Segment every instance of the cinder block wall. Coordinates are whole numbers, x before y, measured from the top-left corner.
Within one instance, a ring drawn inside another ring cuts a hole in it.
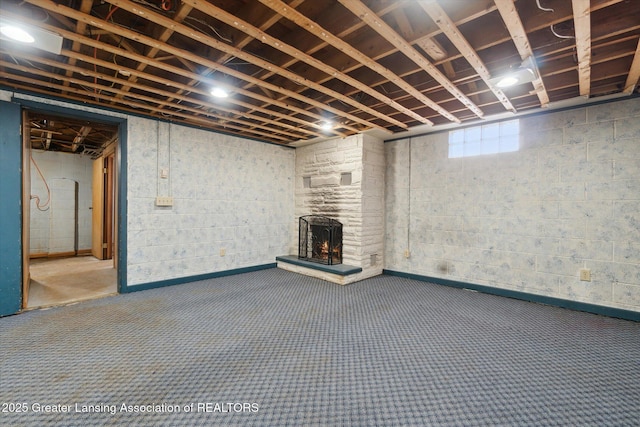
[[[289,254],[297,254],[298,238],[298,217],[311,214],[327,216],[343,223],[343,263],[364,269],[353,281],[381,274],[383,266],[384,224],[384,147],[382,141],[376,138],[362,135],[355,135],[345,138],[338,138],[302,147],[296,149],[295,198],[295,215],[291,220],[292,237]]]
[[[48,194],[46,186],[35,165],[31,163],[31,194],[39,197],[42,210],[38,209],[36,205],[36,199],[31,199],[30,226],[30,254],[52,254],[72,251],[74,246],[75,225],[70,223],[75,215],[73,211],[75,202],[75,186],[74,182],[78,182],[78,250],[91,250],[92,214],[92,161],[89,157],[80,155],[56,152],[46,152],[38,150],[32,150],[32,156],[45,178],[52,194],[52,198],[47,205]]]
[[[127,272],[129,286],[240,268],[274,263],[276,256],[286,253],[290,239],[289,225],[293,211],[293,190],[294,150],[288,148],[178,125],[163,123],[141,118],[128,117],[128,195],[128,241]],[[173,207],[159,207],[155,205],[155,196],[173,196]],[[161,178],[161,169],[167,169],[168,178]]]
[[[521,119],[520,148],[518,152],[463,158],[448,159],[448,132],[386,143],[386,269],[531,293],[618,308],[640,311],[640,99],[636,98],[583,108],[537,115]],[[591,269],[591,282],[579,281],[580,268]]]

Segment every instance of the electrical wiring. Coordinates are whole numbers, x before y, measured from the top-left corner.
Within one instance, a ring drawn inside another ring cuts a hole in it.
[[[207,23],[207,22],[197,18],[189,16],[188,16],[184,19],[187,20],[194,21],[206,26],[220,39],[232,45],[233,42],[234,41],[221,35],[216,28]],[[198,29],[196,28],[192,26],[192,28]]]
[[[108,22],[115,11],[116,11],[120,8],[118,6],[114,6],[116,7],[111,8],[108,14],[104,20]],[[97,75],[94,78],[94,93],[98,95],[97,83],[97,79],[98,81]],[[94,48],[94,59],[98,60],[97,59],[97,50],[98,50],[97,46],[95,47]],[[97,74],[97,66],[94,61],[94,72]],[[96,41],[100,41],[100,34],[98,34],[96,38]]]
[[[576,37],[572,36],[567,36],[561,35],[557,33],[554,27],[554,24],[553,24],[549,26],[552,33],[552,34],[558,38],[565,39],[573,39]],[[551,8],[546,8],[541,6],[540,1],[541,0],[536,0],[537,7],[541,10],[545,12],[554,12],[555,10]]]
[[[35,195],[31,195],[29,199],[36,199],[36,206],[38,210],[43,211],[48,211],[50,207],[49,204],[51,200],[51,192],[47,182],[45,178],[32,155],[31,154],[30,159],[36,168],[46,188],[48,197],[46,202],[42,206],[39,196]]]
[[[540,1],[541,0],[536,0],[537,7],[541,10],[547,12],[554,12],[554,9],[550,8],[545,8],[541,6]]]
[[[562,39],[575,39],[575,36],[566,36],[558,34],[555,30],[554,25],[551,25],[550,27],[551,31],[554,35],[555,36]]]

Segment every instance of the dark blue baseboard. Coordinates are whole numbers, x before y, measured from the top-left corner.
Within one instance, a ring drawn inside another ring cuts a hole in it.
[[[640,312],[609,307],[593,304],[540,295],[506,289],[502,289],[488,286],[473,284],[451,280],[384,269],[383,274],[400,277],[463,289],[467,289],[489,294],[533,302],[565,308],[577,311],[581,311],[638,322],[640,319]]]
[[[203,274],[159,281],[127,286],[122,288],[121,293],[128,293],[157,288],[181,284],[210,279],[228,276],[268,269],[276,268],[276,263],[270,263],[261,265],[246,267]]]

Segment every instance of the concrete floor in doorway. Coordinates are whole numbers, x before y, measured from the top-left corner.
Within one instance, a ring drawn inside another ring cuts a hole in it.
[[[31,279],[27,309],[33,309],[67,304],[89,299],[97,298],[117,293],[117,276],[113,260],[99,260],[91,255],[66,258],[38,258],[30,260],[30,269]]]

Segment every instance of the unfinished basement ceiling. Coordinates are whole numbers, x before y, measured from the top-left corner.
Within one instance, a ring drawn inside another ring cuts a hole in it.
[[[427,126],[469,122],[507,112],[524,112],[578,97],[589,99],[637,91],[640,74],[640,0],[412,0],[396,1],[374,0],[81,0],[59,1],[39,0],[1,1],[2,19],[38,27],[64,37],[60,55],[2,40],[0,51],[0,86],[201,127],[284,145],[327,136],[344,136],[375,129],[390,138]],[[516,67],[531,56],[540,76],[529,82],[500,90],[492,79]],[[212,97],[210,89],[219,86],[231,92],[227,98]],[[335,124],[332,130],[321,129],[326,120]]]
[[[105,148],[117,141],[118,135],[118,127],[113,125],[55,115],[29,110],[28,115],[30,130],[31,149],[86,155],[94,159],[100,157]]]

